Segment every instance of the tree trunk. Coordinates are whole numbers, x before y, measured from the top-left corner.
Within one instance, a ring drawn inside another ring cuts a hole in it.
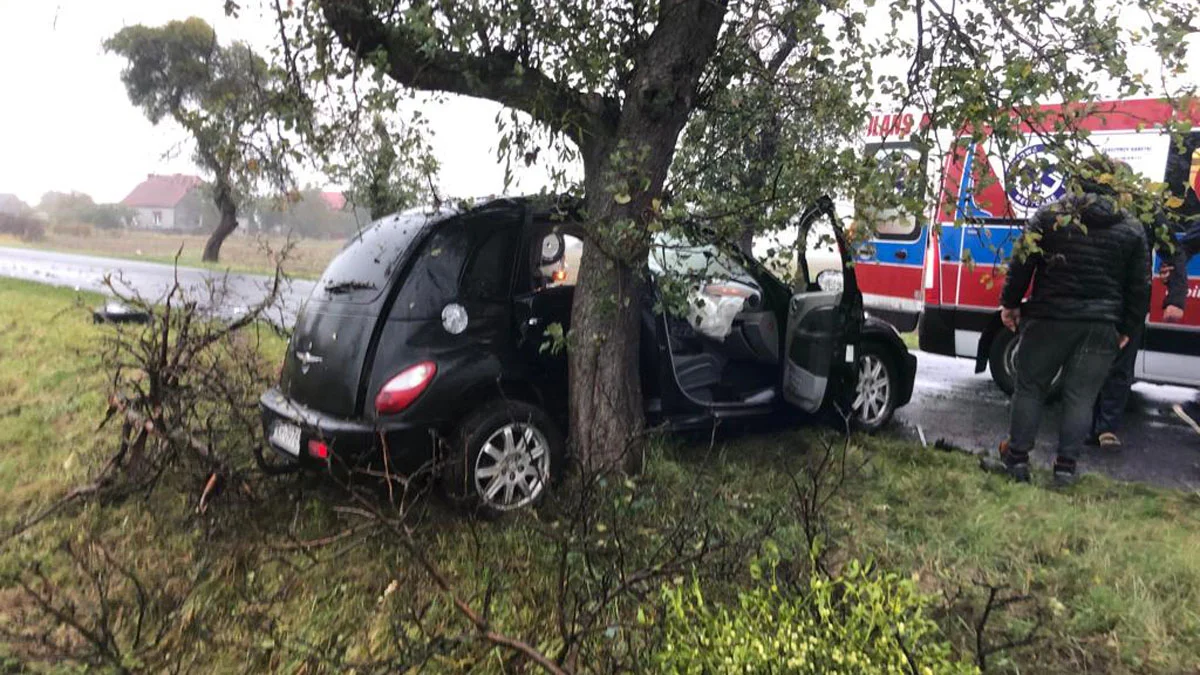
[[[711,0],[678,0],[663,3],[659,23],[645,45],[625,92],[625,101],[615,127],[592,132],[583,144],[587,220],[592,239],[585,246],[575,297],[568,345],[570,370],[570,448],[585,470],[599,471],[620,470],[635,472],[641,469],[644,417],[639,361],[640,325],[649,241],[648,224],[658,217],[657,207],[679,135],[693,109],[700,76],[713,53],[726,6]]]
[[[641,294],[644,290],[644,270],[608,257],[596,245],[585,246],[573,308],[569,353],[571,391],[570,396],[570,445],[586,471],[617,469],[633,472],[640,470],[642,451],[640,440],[644,424],[639,363]]]
[[[214,190],[214,202],[221,215],[220,221],[206,243],[201,260],[207,262],[218,262],[220,249],[224,241],[238,227],[237,216],[237,204],[227,181],[218,177]]]

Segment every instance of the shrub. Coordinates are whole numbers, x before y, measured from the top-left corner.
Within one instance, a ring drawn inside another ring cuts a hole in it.
[[[94,234],[95,228],[89,223],[73,221],[67,222],[59,222],[52,225],[51,229],[55,234],[81,238],[89,238]]]
[[[851,673],[865,675],[900,673],[978,673],[976,666],[956,659],[935,623],[925,615],[929,599],[918,591],[913,580],[852,563],[833,581],[814,575],[799,592],[783,591],[777,583],[765,580],[748,592],[739,592],[736,607],[708,603],[698,582],[664,587],[664,646],[655,659],[659,672],[682,674],[792,674]]]
[[[0,214],[0,234],[6,234],[15,235],[23,241],[38,241],[45,238],[45,226],[43,222],[34,216],[26,214],[15,215],[11,214]]]

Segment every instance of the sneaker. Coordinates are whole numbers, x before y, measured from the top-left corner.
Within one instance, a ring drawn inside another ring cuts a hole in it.
[[[1122,443],[1119,437],[1114,432],[1105,432],[1098,435],[1097,439],[1097,443],[1101,449],[1116,450],[1122,448]]]
[[[1200,406],[1194,403],[1186,403],[1182,404],[1176,404],[1172,406],[1172,410],[1181,420],[1187,424],[1198,434],[1200,434]]]
[[[981,457],[980,465],[983,470],[992,473],[1004,474],[1016,482],[1021,483],[1028,483],[1032,480],[1027,454],[1017,456],[1012,453],[1009,446],[1009,442],[1005,440],[999,445],[999,459],[988,456]]]
[[[1070,460],[1065,460],[1061,458],[1056,458],[1053,468],[1053,476],[1052,483],[1054,488],[1066,488],[1075,484],[1078,479],[1075,462]]]

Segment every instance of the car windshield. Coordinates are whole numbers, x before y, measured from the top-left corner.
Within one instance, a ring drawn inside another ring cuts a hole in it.
[[[741,264],[712,244],[696,245],[684,237],[675,234],[661,233],[652,239],[649,267],[653,274],[660,275],[665,273],[681,278],[702,281],[721,279],[733,280],[756,287],[757,283]]]
[[[422,207],[377,220],[350,238],[342,250],[329,264],[313,292],[324,299],[357,303],[370,303],[382,293],[403,253],[409,248],[428,222],[440,215]]]

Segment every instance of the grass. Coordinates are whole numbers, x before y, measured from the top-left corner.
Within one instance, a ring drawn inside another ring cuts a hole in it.
[[[131,229],[111,231],[93,230],[58,232],[51,229],[42,241],[26,242],[9,235],[0,235],[0,246],[29,248],[172,264],[178,252],[180,265],[243,273],[270,274],[275,270],[266,250],[279,251],[285,244],[285,238],[275,236],[262,238],[236,233],[223,243],[220,263],[202,263],[201,257],[207,237],[203,235],[155,232]],[[335,240],[298,239],[285,265],[285,271],[299,278],[317,279],[329,262],[341,248],[343,241]]]
[[[849,455],[866,462],[830,503],[829,560],[873,559],[885,568],[918,576],[921,588],[937,598],[939,623],[963,655],[975,647],[971,627],[984,606],[980,582],[1031,597],[995,613],[988,636],[994,643],[1015,636],[1044,616],[1037,645],[994,655],[988,663],[998,672],[1180,673],[1200,670],[1200,498],[1091,476],[1067,493],[1013,484],[977,470],[974,459],[881,437],[856,440]],[[55,581],[85,597],[88,586],[64,551],[94,538],[152,587],[177,589],[187,582],[198,584],[176,615],[183,626],[170,636],[207,635],[216,647],[189,656],[192,670],[204,672],[335,672],[333,664],[394,658],[393,672],[410,652],[397,621],[419,607],[425,627],[440,626],[451,636],[427,672],[513,672],[504,652],[478,647],[464,623],[393,538],[378,530],[337,540],[358,518],[319,476],[256,481],[247,488],[254,497],[222,496],[205,515],[195,509],[202,485],[174,482],[152,493],[148,504],[140,497],[68,510],[0,546],[0,628],[26,615],[13,581],[38,565]],[[114,447],[113,432],[95,433],[105,406],[106,378],[93,351],[105,329],[91,324],[88,309],[98,298],[24,282],[0,280],[0,524],[5,529],[84,479]],[[622,555],[650,555],[655,529],[674,523],[717,523],[729,537],[775,521],[773,539],[786,556],[804,558],[808,545],[792,511],[792,474],[827,436],[810,430],[721,437],[712,445],[671,438],[657,445],[637,482],[614,487],[613,506],[592,528],[596,543],[606,541],[614,527],[629,528],[638,543]],[[490,601],[493,626],[552,650],[555,549],[550,545],[560,503],[553,500],[543,509],[487,524],[470,522],[433,501],[420,508],[416,536],[421,547],[475,607]],[[749,583],[747,573],[732,570],[724,581],[733,588]],[[13,644],[7,654],[30,660],[31,647]],[[332,543],[304,549],[295,543],[332,537]],[[4,671],[6,647],[0,643],[0,671]]]

